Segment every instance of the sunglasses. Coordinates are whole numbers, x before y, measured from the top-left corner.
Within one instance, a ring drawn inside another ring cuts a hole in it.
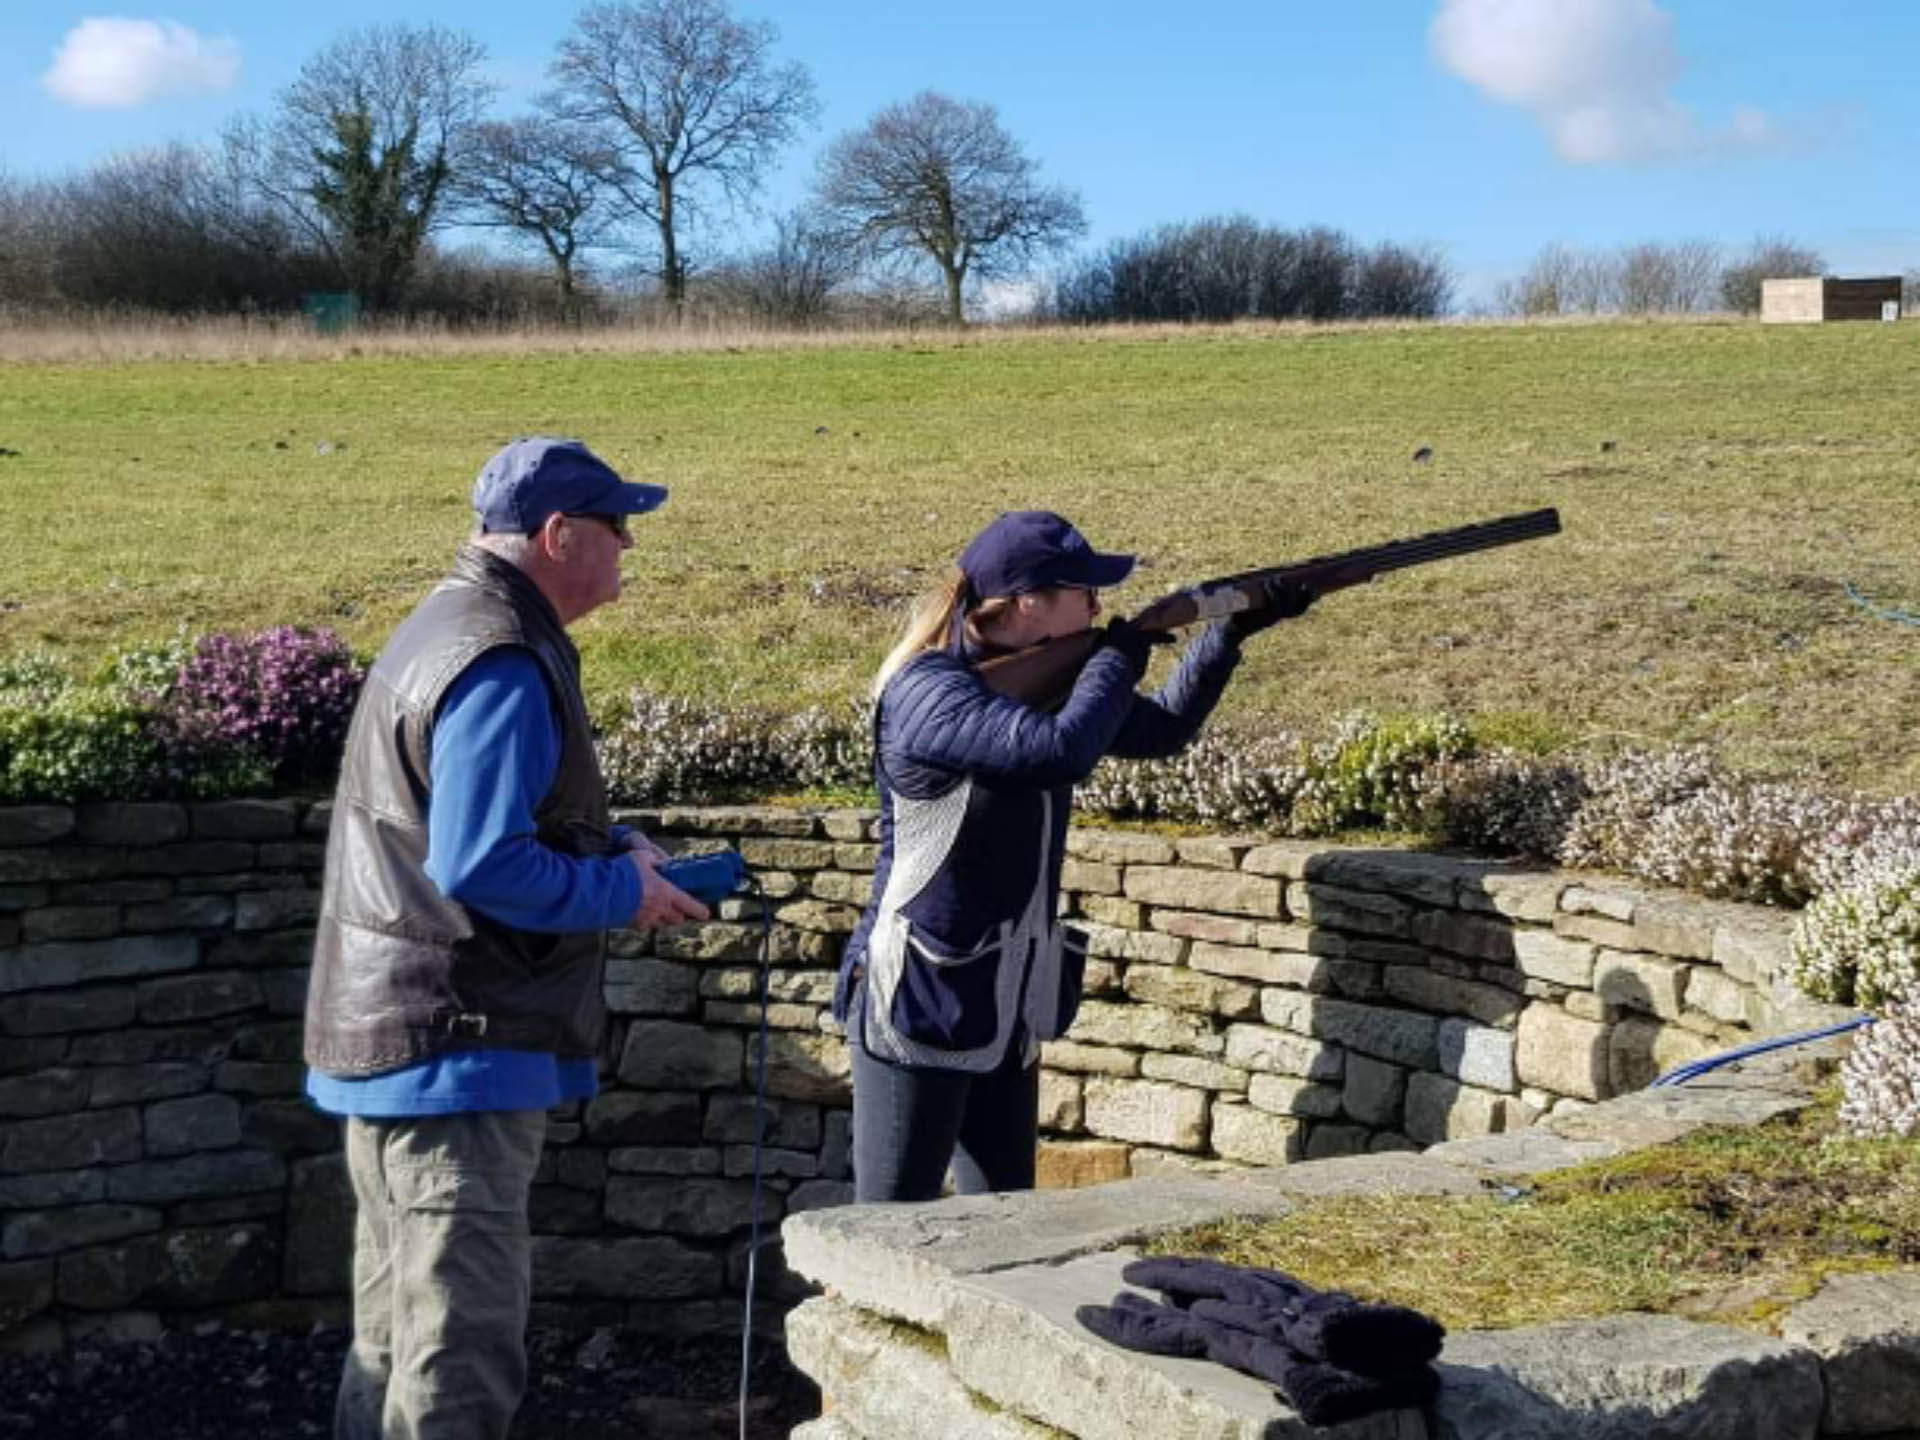
[[[595,522],[604,526],[623,542],[631,540],[631,533],[624,517],[592,512],[563,512],[566,518],[573,520],[583,520]]]

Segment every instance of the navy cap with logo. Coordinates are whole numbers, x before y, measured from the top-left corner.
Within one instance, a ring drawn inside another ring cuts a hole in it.
[[[626,481],[577,440],[537,436],[518,438],[501,449],[482,467],[473,488],[472,505],[482,529],[490,533],[533,534],[554,513],[624,516],[651,511],[667,501],[669,490],[660,486]]]
[[[1076,528],[1059,515],[1048,511],[1003,512],[970,543],[958,561],[976,599],[1006,597],[1057,586],[1103,588],[1122,582],[1134,567],[1135,556],[1095,552]]]

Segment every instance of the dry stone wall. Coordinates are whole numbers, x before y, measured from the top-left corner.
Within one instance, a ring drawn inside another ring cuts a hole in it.
[[[1085,1001],[1072,1033],[1043,1052],[1041,1182],[1055,1188],[1201,1168],[1272,1165],[1516,1130],[1640,1086],[1666,1066],[1826,1013],[1794,1001],[1782,980],[1788,917],[1580,877],[1444,857],[1221,837],[1180,838],[1079,828],[1071,836],[1064,905],[1092,940]],[[88,1333],[145,1334],[176,1315],[294,1326],[344,1318],[351,1206],[334,1123],[301,1098],[300,1020],[329,809],[324,803],[273,801],[0,808],[0,1347],[54,1346]],[[761,908],[743,897],[706,925],[610,937],[606,992],[612,1016],[598,1098],[554,1116],[534,1199],[536,1322],[701,1332],[737,1325],[751,1216]],[[766,1067],[764,1323],[805,1292],[777,1263],[781,1219],[850,1198],[848,1061],[827,1010],[840,951],[869,889],[877,852],[871,812],[722,807],[631,814],[671,848],[738,847],[758,872],[772,917]]]

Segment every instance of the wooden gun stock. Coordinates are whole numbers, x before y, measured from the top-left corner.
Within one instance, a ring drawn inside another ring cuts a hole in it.
[[[1219,578],[1166,596],[1133,616],[1131,624],[1145,632],[1163,632],[1259,606],[1272,588],[1299,587],[1320,594],[1367,582],[1382,573],[1559,533],[1561,527],[1557,510],[1545,508],[1365,548]],[[988,685],[999,694],[1049,709],[1064,700],[1084,664],[1101,642],[1101,631],[1090,630],[1048,641],[982,662],[977,669]]]

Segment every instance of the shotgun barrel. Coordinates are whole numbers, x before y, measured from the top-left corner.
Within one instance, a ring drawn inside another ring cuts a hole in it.
[[[1166,596],[1138,613],[1131,622],[1144,631],[1166,631],[1259,606],[1275,588],[1298,587],[1320,594],[1370,581],[1383,573],[1559,533],[1561,526],[1556,509],[1543,508],[1364,548],[1226,576]],[[1082,665],[1100,644],[1100,631],[1092,630],[1054,639],[982,662],[978,670],[992,690],[1030,704],[1052,707],[1065,699]]]

